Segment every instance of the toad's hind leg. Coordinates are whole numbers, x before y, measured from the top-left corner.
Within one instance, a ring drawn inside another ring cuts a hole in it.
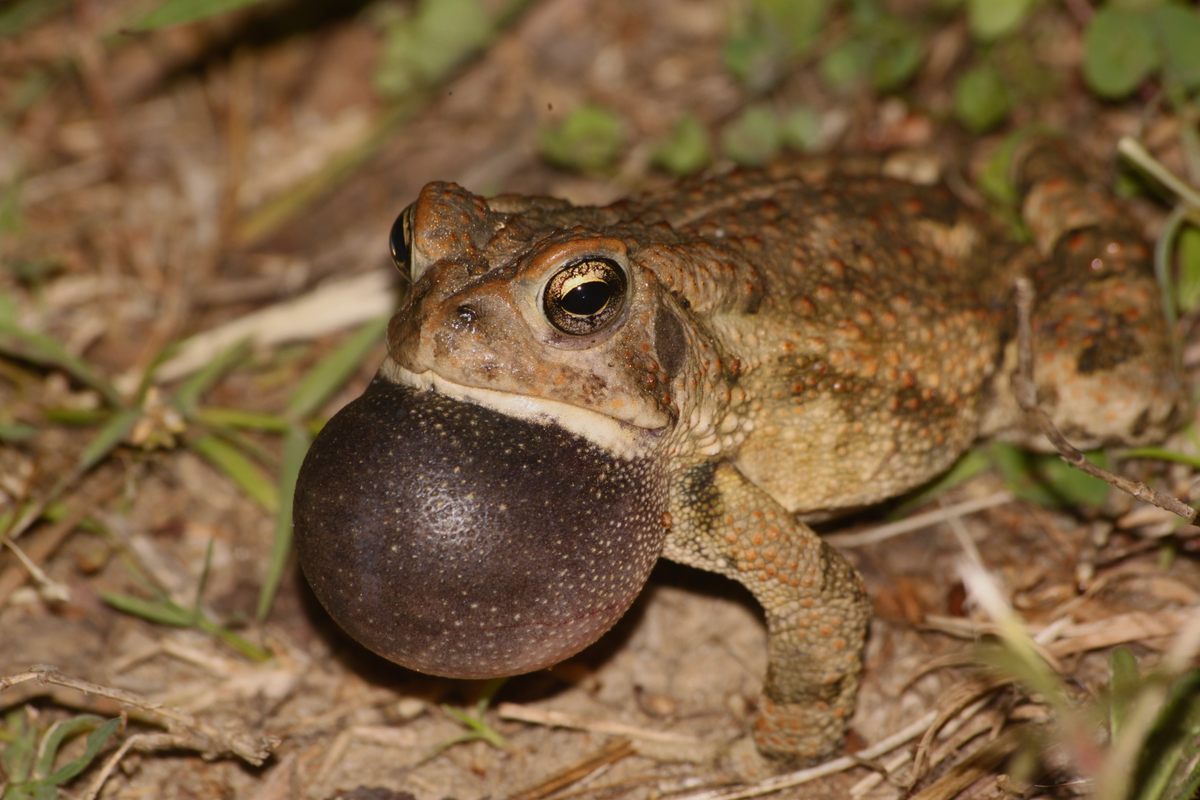
[[[842,556],[728,463],[696,467],[677,482],[672,510],[674,524],[664,555],[672,560],[731,577],[746,586],[764,608],[768,627],[768,672],[752,736],[763,754],[793,761],[808,761],[831,754],[840,746],[854,706],[870,606],[859,575]]]
[[[1120,206],[1102,188],[1088,182],[1059,141],[1039,140],[1018,159],[1018,186],[1026,193],[1022,213],[1034,237],[1041,261],[1029,272],[1038,295],[1033,317],[1034,373],[1040,406],[1077,447],[1158,441],[1169,431],[1181,399],[1181,387],[1158,286],[1153,275],[1150,248]],[[1027,430],[1013,437],[1043,446],[1033,431]],[[1015,364],[1015,353],[1009,353],[1010,366]]]

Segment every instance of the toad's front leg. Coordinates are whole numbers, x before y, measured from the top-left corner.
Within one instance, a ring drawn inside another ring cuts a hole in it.
[[[745,585],[765,609],[769,639],[769,660],[765,686],[752,734],[759,750],[769,756],[790,761],[811,761],[831,754],[839,748],[853,710],[869,613],[869,602],[859,576],[840,554],[727,463],[694,467],[675,481],[672,502],[673,530],[668,539],[664,556],[678,562],[726,575]]]

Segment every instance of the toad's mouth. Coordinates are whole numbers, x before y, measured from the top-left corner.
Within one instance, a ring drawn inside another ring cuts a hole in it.
[[[416,372],[401,365],[389,356],[380,368],[379,375],[392,383],[417,389],[430,390],[449,398],[482,406],[514,418],[534,423],[554,426],[583,438],[613,455],[623,458],[632,458],[647,455],[667,432],[670,421],[666,415],[645,413],[631,420],[621,419],[570,403],[533,395],[502,391],[459,383],[441,376],[431,369]]]

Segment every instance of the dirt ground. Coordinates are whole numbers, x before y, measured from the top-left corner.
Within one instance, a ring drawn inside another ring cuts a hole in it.
[[[962,20],[948,13],[930,34],[928,59],[910,86],[896,96],[831,91],[803,59],[760,97],[731,75],[722,56],[736,0],[539,0],[527,4],[478,54],[428,90],[388,104],[371,83],[381,54],[380,4],[273,4],[148,33],[123,30],[131,4],[75,0],[0,43],[0,218],[0,293],[23,327],[52,337],[127,398],[166,347],[351,277],[392,275],[386,235],[394,217],[429,179],[455,180],[478,192],[537,192],[597,203],[670,178],[651,166],[652,145],[687,111],[715,130],[754,102],[811,108],[821,116],[823,148],[837,153],[910,151],[931,157],[966,202],[982,203],[976,169],[1009,129],[1035,124],[1070,131],[1099,176],[1112,177],[1117,139],[1135,134],[1169,167],[1184,175],[1180,118],[1147,93],[1123,103],[1100,103],[1080,84],[1081,3],[1047,4],[1028,25],[1028,56],[1059,90],[1015,108],[1009,124],[988,136],[971,135],[949,117],[951,80],[973,46]],[[745,781],[719,753],[746,732],[765,670],[765,638],[759,609],[737,584],[663,562],[631,612],[601,642],[553,669],[508,680],[482,716],[504,742],[453,741],[470,731],[453,714],[479,701],[485,684],[428,678],[386,663],[347,639],[323,613],[290,560],[268,619],[253,622],[275,535],[274,516],[192,444],[205,430],[165,402],[202,363],[157,378],[124,442],[83,475],[73,472],[96,432],[102,398],[79,377],[0,350],[0,424],[32,429],[0,441],[0,522],[65,483],[48,512],[26,530],[0,556],[0,674],[10,749],[16,716],[42,726],[79,712],[129,715],[126,727],[64,796],[117,798],[527,798],[709,797]],[[1072,740],[1042,700],[977,669],[974,644],[992,625],[966,595],[957,567],[972,541],[1081,704],[1107,685],[1109,649],[1121,644],[1152,665],[1200,607],[1200,549],[1191,529],[1115,495],[1102,508],[1046,507],[1013,498],[1001,476],[987,471],[905,514],[978,501],[982,509],[874,543],[840,542],[866,579],[876,610],[850,752],[915,725],[898,748],[774,795],[805,798],[1072,797],[1089,794],[1103,736]],[[206,407],[279,415],[303,375],[350,335],[322,317],[294,311],[272,342],[255,347],[204,396]],[[550,166],[538,153],[538,134],[584,102],[604,105],[623,119],[627,144],[613,169],[589,175]],[[156,592],[206,614],[272,655],[256,662],[198,625],[172,626],[114,608],[107,593],[153,598]],[[1185,497],[1194,477],[1185,465],[1119,460],[1121,470]],[[275,480],[283,437],[250,427],[241,434],[261,473]],[[325,417],[359,393],[383,356],[380,341],[318,416]],[[831,534],[869,529],[888,521],[890,507],[824,525]],[[911,765],[931,710],[947,716],[918,773]],[[1130,207],[1153,236],[1167,208],[1141,196]],[[1200,361],[1193,317],[1179,321],[1190,373]],[[388,307],[379,289],[347,302],[371,309]],[[1196,454],[1195,436],[1180,434],[1170,448]],[[35,663],[57,671],[21,682]]]

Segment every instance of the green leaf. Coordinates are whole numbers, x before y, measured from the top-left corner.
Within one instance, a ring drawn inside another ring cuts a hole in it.
[[[1189,312],[1200,306],[1200,229],[1189,225],[1180,232],[1177,247],[1179,270],[1176,285],[1176,299],[1178,308],[1183,312]]]
[[[249,497],[270,513],[276,512],[279,506],[279,499],[275,492],[275,486],[264,470],[233,445],[214,434],[209,433],[191,440],[188,444],[190,448],[236,484]]]
[[[197,21],[227,13],[246,7],[266,2],[266,0],[166,0],[162,5],[143,17],[131,27],[136,30],[149,31]]]
[[[1092,508],[1098,508],[1104,505],[1109,496],[1111,488],[1105,481],[1090,475],[1070,465],[1057,456],[1047,454],[1039,457],[1035,466],[1037,473],[1043,484],[1055,497],[1059,504]],[[1093,463],[1101,464],[1105,461],[1103,453],[1085,453],[1086,458]]]
[[[1033,0],[967,0],[967,12],[970,31],[977,39],[992,40],[1000,38],[1014,31],[1021,26],[1031,10]]]
[[[1011,208],[1016,206],[1020,198],[1016,187],[1013,182],[1013,160],[1019,146],[1034,132],[1028,128],[1023,128],[1006,137],[985,162],[979,176],[979,186],[986,195],[1000,205]]]
[[[36,730],[29,723],[26,711],[20,707],[6,714],[4,730],[0,732],[0,765],[7,780],[17,783],[25,782],[30,776],[36,756],[37,740]]]
[[[84,752],[50,774],[42,771],[45,776],[43,782],[51,786],[58,786],[66,783],[80,774],[88,767],[115,732],[121,727],[122,719],[119,717],[106,720],[92,715],[80,715],[58,724],[51,730],[56,733],[60,728],[70,728],[63,733],[63,737],[80,732],[86,728],[93,728],[87,739]],[[52,766],[54,758],[52,755],[46,765],[47,770]],[[44,753],[50,752],[52,748],[43,746]],[[56,753],[58,744],[53,749]]]
[[[821,115],[810,107],[804,106],[790,110],[784,117],[781,124],[781,132],[784,145],[788,148],[804,152],[812,152],[818,150],[824,143],[824,133]]]
[[[954,109],[956,117],[969,129],[975,133],[981,133],[996,127],[1007,117],[1010,107],[1009,95],[1004,82],[997,70],[988,65],[979,65],[969,70],[958,78],[954,91]]]
[[[731,35],[723,47],[722,54],[725,66],[745,87],[754,92],[766,91],[774,83],[783,71],[787,56],[786,50],[780,41],[759,30],[750,28]]]
[[[306,430],[294,424],[285,435],[278,487],[280,506],[275,518],[276,522],[271,557],[267,574],[260,592],[256,614],[257,619],[262,623],[268,615],[287,563],[292,546],[293,534],[293,504],[296,484],[301,465],[310,444]]]
[[[0,37],[6,37],[16,35],[30,29],[45,19],[68,5],[68,0],[19,0],[9,4],[0,11]]]
[[[924,58],[924,47],[920,38],[910,31],[896,26],[889,26],[874,38],[874,50],[870,73],[873,87],[880,92],[896,91],[914,77]]]
[[[1078,506],[1092,508],[1104,505],[1109,494],[1108,484],[1081,471],[1062,461],[1057,455],[1029,453],[1009,444],[996,442],[988,446],[987,450],[993,464],[1001,474],[1012,492],[1021,499],[1047,507]],[[1101,465],[1104,461],[1103,453],[1087,453],[1088,460]]]
[[[1124,97],[1136,89],[1160,65],[1160,55],[1147,14],[1102,7],[1091,19],[1084,37],[1084,76],[1089,86],[1101,96],[1114,99]]]
[[[94,728],[96,724],[104,720],[100,717],[88,714],[83,714],[53,723],[46,731],[42,737],[34,770],[34,774],[39,778],[43,778],[53,771],[55,761],[62,743],[74,735],[86,729]]]
[[[974,448],[962,456],[949,470],[925,485],[919,487],[903,497],[896,507],[892,509],[888,515],[889,519],[899,519],[908,515],[915,509],[944,494],[954,487],[961,484],[992,467],[992,460],[983,448]]]
[[[824,22],[833,0],[754,0],[753,7],[763,27],[778,32],[785,38],[795,55],[803,55],[813,44],[824,27]]]
[[[413,14],[397,21],[387,30],[375,80],[377,88],[384,94],[398,96],[435,85],[466,59],[489,41],[494,32],[496,22],[479,0],[420,0]]]
[[[379,341],[387,329],[388,318],[382,317],[363,326],[307,373],[297,386],[285,412],[287,418],[294,421],[304,419],[317,411],[361,366],[366,356]]]
[[[1200,13],[1196,9],[1173,4],[1167,4],[1156,8],[1149,13],[1148,17],[1157,37],[1162,55],[1165,75],[1168,80],[1189,91],[1200,88]]]
[[[84,753],[66,764],[47,778],[48,782],[55,785],[61,785],[71,780],[85,770],[91,763],[107,743],[114,733],[121,728],[123,721],[120,717],[110,719],[100,724],[90,733],[86,742]]]
[[[737,163],[745,165],[762,165],[778,154],[782,144],[782,132],[780,123],[772,108],[762,104],[749,106],[723,128],[720,135],[720,144],[722,152]]]
[[[751,91],[760,92],[770,88],[786,71],[788,61],[808,52],[821,32],[832,0],[752,0],[741,15],[734,19],[731,32],[723,49],[723,55],[726,66]]]
[[[842,42],[827,53],[820,61],[819,70],[823,80],[832,88],[843,91],[847,90],[863,82],[867,73],[871,59],[870,44],[861,38],[851,38]]]
[[[587,104],[575,109],[557,125],[543,130],[539,136],[540,151],[543,157],[552,164],[569,169],[584,171],[598,171],[607,169],[615,164],[625,145],[624,125],[620,117],[613,111],[602,106]]]
[[[653,164],[676,176],[692,175],[707,166],[712,161],[712,146],[707,128],[699,118],[689,113],[680,118],[668,136],[656,144],[651,158]]]

